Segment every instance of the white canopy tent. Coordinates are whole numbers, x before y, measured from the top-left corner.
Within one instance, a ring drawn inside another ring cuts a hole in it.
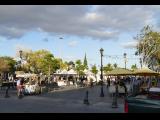
[[[89,70],[85,69],[84,72],[87,77],[88,82],[90,82],[90,80],[94,80],[92,81],[95,82],[97,81],[95,75]]]
[[[97,82],[101,81],[100,75],[101,77],[101,71],[98,71],[97,76],[96,74],[97,80]],[[103,76],[106,77],[104,76],[105,74],[103,70],[103,72]]]
[[[54,74],[62,75],[67,74],[68,71],[65,69],[64,70],[60,71],[62,70],[57,70],[55,74],[54,72]]]
[[[22,73],[24,74],[16,74],[16,77],[22,77],[27,78],[36,76],[36,74],[26,73]]]
[[[86,75],[95,75],[89,70],[85,69],[84,72]]]
[[[57,70],[55,74],[58,74],[62,71],[59,70]]]
[[[97,71],[99,72],[97,74],[101,75],[101,71]],[[103,70],[103,75],[105,75],[105,72]]]
[[[77,72],[74,70],[72,69],[68,71],[67,74],[70,75],[77,75]]]
[[[67,70],[65,69],[61,71],[60,74],[67,74]]]

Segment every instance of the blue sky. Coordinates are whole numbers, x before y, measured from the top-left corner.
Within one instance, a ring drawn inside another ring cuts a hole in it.
[[[111,63],[118,63],[118,66],[124,67],[123,53],[127,53],[128,60],[127,67],[128,69],[133,64],[137,64],[139,67],[139,62],[137,57],[133,55],[136,49],[135,47],[137,42],[133,39],[140,31],[145,25],[154,25],[155,30],[159,30],[159,17],[157,16],[160,11],[158,6],[120,6],[122,5],[116,6],[83,6],[41,6],[33,6],[0,6],[0,56],[11,56],[15,57],[17,50],[22,49],[31,49],[33,50],[46,49],[52,52],[55,57],[60,57],[67,61],[80,59],[83,60],[86,52],[89,65],[95,64],[100,65],[100,54],[99,49],[102,47],[104,50],[104,59],[103,57],[104,64]],[[119,58],[113,58],[114,55],[118,55]],[[58,38],[63,37],[63,40]],[[111,54],[111,57],[107,56]]]
[[[84,58],[85,53],[86,53],[89,65],[91,65],[95,64],[100,65],[100,54],[99,49],[102,48],[104,49],[104,55],[103,60],[104,64],[110,63],[115,64],[113,63],[118,63],[119,66],[123,67],[124,65],[123,58],[123,54],[124,52],[128,54],[128,58],[129,57],[135,52],[135,49],[126,49],[121,46],[121,42],[125,39],[126,39],[126,35],[122,36],[119,40],[111,41],[105,41],[93,40],[89,38],[81,38],[73,36],[66,36],[62,35],[64,39],[59,39],[59,36],[53,37],[55,36],[50,36],[42,33],[36,32],[31,32],[19,39],[6,40],[5,38],[1,38],[0,47],[0,55],[3,56],[7,55],[10,56],[15,57],[16,52],[17,48],[25,48],[34,50],[45,49],[51,51],[54,55],[56,57],[64,58],[62,59],[68,61],[72,60],[74,61],[78,59],[79,59],[83,60]],[[139,64],[137,60],[133,59],[135,60],[128,59],[128,67],[130,67],[130,64]],[[116,57],[120,57],[119,59],[117,58],[111,58],[115,55],[119,55]],[[112,56],[112,57],[107,56],[109,55]],[[127,35],[127,39],[129,38]],[[47,41],[44,40],[47,39]]]

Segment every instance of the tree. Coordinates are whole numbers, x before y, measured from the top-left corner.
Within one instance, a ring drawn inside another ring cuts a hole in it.
[[[113,70],[113,68],[111,64],[109,63],[104,67],[103,68],[104,72],[107,72]]]
[[[13,73],[15,70],[15,66],[16,62],[13,58],[6,56],[2,57],[0,57],[0,71],[3,72],[9,72]]]
[[[0,58],[0,72],[4,72],[9,71],[10,67],[6,60],[2,58]]]
[[[93,65],[91,69],[92,73],[94,73],[95,77],[98,72],[96,65]]]
[[[86,70],[87,68],[88,70],[88,64],[87,60],[86,53],[85,54],[84,60],[83,64]]]
[[[61,69],[66,69],[67,71],[68,67],[68,63],[67,62],[63,62],[62,60]]]
[[[13,73],[14,73],[15,69],[15,65],[16,61],[14,59],[10,57],[4,56],[5,57],[0,57],[0,75],[1,79],[0,77],[1,80],[3,78],[4,74]]]
[[[85,68],[81,61],[82,60],[78,60],[77,59],[75,68],[79,76],[84,75],[84,72],[83,72]]]
[[[115,63],[113,64],[114,68],[117,68],[119,66]]]
[[[69,61],[68,64],[69,69],[75,69],[75,63],[73,61]]]
[[[153,31],[151,26],[148,25],[146,26],[141,30],[140,34],[136,35],[138,36],[133,39],[135,39],[139,41],[139,42],[137,46],[137,48],[136,55],[140,55],[142,58],[143,64],[145,64],[152,68],[153,70],[156,66],[160,65],[160,33],[155,31]]]
[[[131,66],[132,71],[133,70],[136,70],[137,69],[137,65],[135,64]]]
[[[37,51],[28,53],[27,62],[28,65],[30,70],[35,73],[39,73],[40,71],[45,74],[50,74],[51,72],[55,72],[56,70],[60,68],[60,66],[61,60],[59,59],[54,58],[53,54],[46,50],[39,50]]]
[[[57,58],[57,62],[56,60],[58,67],[59,65],[59,69],[63,70],[66,69],[66,71],[68,67],[68,63],[67,62],[63,62],[63,60],[59,58]]]

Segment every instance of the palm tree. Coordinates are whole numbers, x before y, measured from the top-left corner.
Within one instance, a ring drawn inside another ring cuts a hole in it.
[[[137,65],[135,64],[131,66],[132,71],[133,70],[136,70],[137,69]]]
[[[109,63],[104,67],[103,68],[105,72],[107,72],[113,70],[113,68],[111,64]]]
[[[93,65],[91,69],[92,73],[94,73],[96,79],[96,83],[97,83],[97,79],[96,75],[98,72],[96,65]]]
[[[113,64],[114,68],[117,68],[119,66],[115,63]]]
[[[82,60],[78,60],[77,59],[75,68],[77,72],[79,77],[82,75],[84,75],[84,72],[83,72],[85,68],[81,61]]]

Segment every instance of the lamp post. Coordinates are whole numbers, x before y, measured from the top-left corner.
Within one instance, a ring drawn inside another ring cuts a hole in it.
[[[124,55],[124,58],[125,68],[126,70],[126,64],[127,60],[126,59],[127,54],[126,53],[122,54]]]
[[[62,50],[60,45],[59,50],[61,59],[62,57]],[[63,37],[59,37],[60,40],[65,39]],[[60,65],[61,65],[61,64],[60,63]]]
[[[102,64],[103,51],[104,51],[102,47],[100,50],[101,58],[101,90],[100,97],[104,97],[103,86],[103,62]]]
[[[48,85],[50,81],[50,70],[51,72],[50,68],[51,70],[50,64],[49,64],[48,77]]]
[[[142,69],[142,58],[140,58],[140,63]]]
[[[19,52],[20,56],[20,60],[21,58],[20,63],[20,67],[21,69],[22,61],[22,52],[24,51],[20,50]]]

